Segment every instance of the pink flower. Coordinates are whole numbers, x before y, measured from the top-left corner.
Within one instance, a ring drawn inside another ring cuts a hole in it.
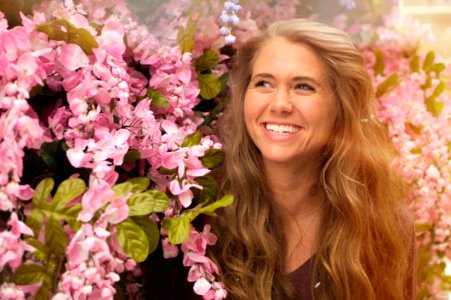
[[[83,164],[91,159],[92,155],[85,153],[85,150],[88,145],[88,141],[83,139],[76,139],[75,142],[75,147],[67,150],[66,154],[68,159],[73,166],[78,168],[83,166]]]
[[[169,240],[167,237],[162,240],[163,256],[166,258],[172,258],[177,257],[179,250],[177,246],[175,245],[170,244]]]
[[[32,236],[34,235],[31,229],[18,219],[16,212],[12,212],[10,218],[8,222],[8,226],[10,226],[10,231],[6,230],[0,232],[0,271],[7,263],[14,271],[22,262],[22,258],[25,252],[26,251],[33,252],[34,248],[28,245],[25,241],[21,239],[21,234]]]
[[[19,236],[22,234],[32,236],[34,235],[32,230],[25,224],[19,220],[16,213],[14,212],[13,212],[10,217],[10,221],[9,219],[8,224],[11,228],[11,233],[17,236]]]
[[[440,173],[438,169],[433,165],[432,165],[427,168],[426,173],[427,176],[432,179],[439,179],[440,177]]]
[[[217,239],[216,235],[210,232],[211,227],[209,224],[205,224],[202,234],[193,229],[191,230],[189,238],[182,245],[182,251],[187,252],[188,250],[203,254],[203,256],[206,252],[207,245],[212,245],[216,244]]]
[[[91,230],[91,226],[88,224],[84,224],[86,225],[82,225],[82,229],[77,232],[71,240],[67,248],[66,249],[66,253],[70,262],[73,264],[77,265],[84,261],[88,258],[89,254],[89,249],[84,248],[81,242],[85,237],[85,231],[87,230]]]
[[[107,52],[107,53],[116,58],[121,58],[125,50],[125,45],[123,39],[123,35],[122,35],[118,32],[114,30],[105,30],[105,28],[103,29],[101,37],[102,45]]]
[[[201,295],[205,295],[210,289],[212,285],[211,284],[209,281],[202,277],[197,280],[196,281],[193,288],[196,294]]]
[[[161,165],[165,168],[170,169],[179,168],[179,176],[182,177],[184,172],[184,159],[186,154],[182,151],[178,151],[174,152],[168,152],[164,154],[163,153]]]
[[[89,60],[87,56],[79,46],[75,44],[66,44],[61,47],[61,63],[67,70],[72,71],[88,66]]]
[[[36,70],[37,70],[38,66],[36,59],[29,53],[23,53],[18,59],[16,65],[20,72],[25,76],[30,76],[34,74],[35,74]]]
[[[96,212],[107,203],[115,197],[115,192],[108,186],[96,186],[92,187],[86,191],[82,198],[82,206],[83,208],[78,217],[78,221],[79,220],[83,222],[87,222],[91,220],[95,213]]]
[[[19,287],[12,283],[3,283],[0,287],[0,299],[5,300],[25,300],[25,294]]]
[[[120,223],[128,217],[128,214],[129,208],[127,204],[127,198],[129,197],[118,197],[113,200],[112,200],[110,205],[106,208],[104,215],[105,216],[107,217],[109,223],[113,224],[117,224]]]
[[[177,196],[178,196],[180,202],[183,206],[184,207],[188,207],[190,206],[192,201],[193,195],[192,191],[190,190],[192,186],[193,187],[200,189],[203,187],[198,184],[190,183],[186,180],[183,180],[181,184],[177,178],[176,178],[169,183],[169,189],[171,193]]]

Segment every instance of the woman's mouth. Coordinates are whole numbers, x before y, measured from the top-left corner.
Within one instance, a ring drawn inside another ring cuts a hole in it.
[[[298,132],[300,129],[300,127],[291,125],[284,125],[268,123],[265,123],[264,126],[266,130],[271,132],[272,133],[280,135],[289,135]]]

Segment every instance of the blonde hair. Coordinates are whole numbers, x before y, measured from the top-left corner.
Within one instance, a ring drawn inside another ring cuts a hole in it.
[[[265,34],[248,40],[238,51],[232,76],[232,96],[220,121],[220,135],[223,141],[226,158],[221,177],[223,193],[234,193],[236,199],[233,205],[225,209],[215,225],[220,238],[212,253],[222,270],[222,279],[233,299],[272,299],[282,295],[286,298],[293,297],[293,290],[284,271],[284,266],[286,251],[284,238],[264,173],[260,154],[246,130],[243,113],[243,102],[251,76],[254,62],[261,49],[271,40],[282,37],[293,43],[308,44],[322,59],[327,71],[328,78],[339,104],[332,139],[326,149],[321,172],[318,181],[327,198],[320,230],[319,244],[313,276],[313,282],[321,282],[320,287],[313,289],[314,299],[408,299],[408,279],[411,274],[412,230],[403,201],[402,184],[390,170],[389,165],[394,153],[385,129],[374,117],[374,97],[372,83],[363,64],[360,52],[344,32],[326,25],[303,19],[276,22],[270,26]]]

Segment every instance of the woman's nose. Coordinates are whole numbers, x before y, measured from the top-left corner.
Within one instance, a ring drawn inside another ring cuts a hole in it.
[[[276,93],[274,93],[274,97],[271,102],[270,105],[270,109],[272,112],[281,113],[288,113],[292,111],[293,109],[293,105],[290,98],[290,92],[284,89],[278,89]]]

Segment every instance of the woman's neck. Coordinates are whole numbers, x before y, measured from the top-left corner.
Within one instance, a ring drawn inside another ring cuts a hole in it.
[[[320,165],[311,163],[300,166],[291,166],[269,163],[265,163],[265,169],[266,177],[272,194],[272,198],[274,202],[280,209],[282,216],[287,212],[292,217],[303,219],[316,211],[321,204],[322,197],[318,187],[319,181]]]
[[[272,198],[275,204],[286,242],[286,271],[288,273],[296,269],[311,257],[317,250],[318,234],[322,216],[322,204],[325,198],[323,193],[319,187],[319,175],[320,169],[319,164],[316,166],[310,164],[297,168],[277,165],[265,164],[265,170],[270,189],[272,193]]]

